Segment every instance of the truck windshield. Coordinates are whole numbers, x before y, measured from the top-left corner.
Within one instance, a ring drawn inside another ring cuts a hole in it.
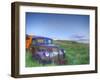
[[[48,40],[48,44],[52,44],[52,40]]]
[[[52,40],[50,39],[37,39],[37,43],[48,44],[52,44]]]
[[[37,42],[40,43],[44,43],[44,39],[37,39]]]

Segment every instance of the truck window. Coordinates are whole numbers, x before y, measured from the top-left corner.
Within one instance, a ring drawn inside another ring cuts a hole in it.
[[[52,40],[48,40],[48,44],[51,44],[52,42]]]
[[[36,40],[32,40],[32,45],[36,44]]]
[[[44,43],[44,40],[42,39],[37,39],[37,42],[40,43]]]

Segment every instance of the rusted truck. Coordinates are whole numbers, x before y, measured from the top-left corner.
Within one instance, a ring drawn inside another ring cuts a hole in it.
[[[56,64],[60,65],[61,64],[65,64],[65,50],[59,47],[59,45],[55,45],[53,42],[53,39],[46,37],[36,36],[32,36],[34,37],[30,37],[29,41],[30,40],[30,46],[32,53],[32,58],[36,60],[41,64],[45,65],[46,64]],[[29,45],[28,47],[29,44],[27,44],[27,48],[29,48]]]

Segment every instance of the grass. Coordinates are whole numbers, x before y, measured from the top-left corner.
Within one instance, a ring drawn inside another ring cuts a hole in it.
[[[36,60],[32,59],[32,55],[30,51],[26,51],[26,67],[30,67],[35,66],[33,67],[37,66],[41,66],[41,64],[39,64]]]
[[[57,40],[53,42],[58,45],[66,51],[66,52],[65,56],[66,54],[67,65],[74,65],[85,64],[89,64],[89,45],[84,43],[79,43],[71,41],[67,41],[61,40],[63,41]]]
[[[78,65],[85,64],[89,64],[89,45],[84,43],[78,43],[73,41],[61,40],[54,40],[54,44],[58,45],[66,51],[65,55],[66,55],[65,61],[66,59],[66,65]],[[30,51],[26,51],[26,67],[34,67],[39,66],[37,67],[42,66],[43,66],[43,65],[38,63],[36,60],[32,59],[32,55]],[[48,65],[44,65],[46,66],[55,66],[55,64],[46,64]]]

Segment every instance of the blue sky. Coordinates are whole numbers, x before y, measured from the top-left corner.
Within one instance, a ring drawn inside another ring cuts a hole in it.
[[[26,12],[26,34],[31,34],[39,36],[43,36],[48,37],[55,39],[71,40],[89,40],[89,15],[82,15],[66,14],[59,14],[43,13],[38,13]]]

